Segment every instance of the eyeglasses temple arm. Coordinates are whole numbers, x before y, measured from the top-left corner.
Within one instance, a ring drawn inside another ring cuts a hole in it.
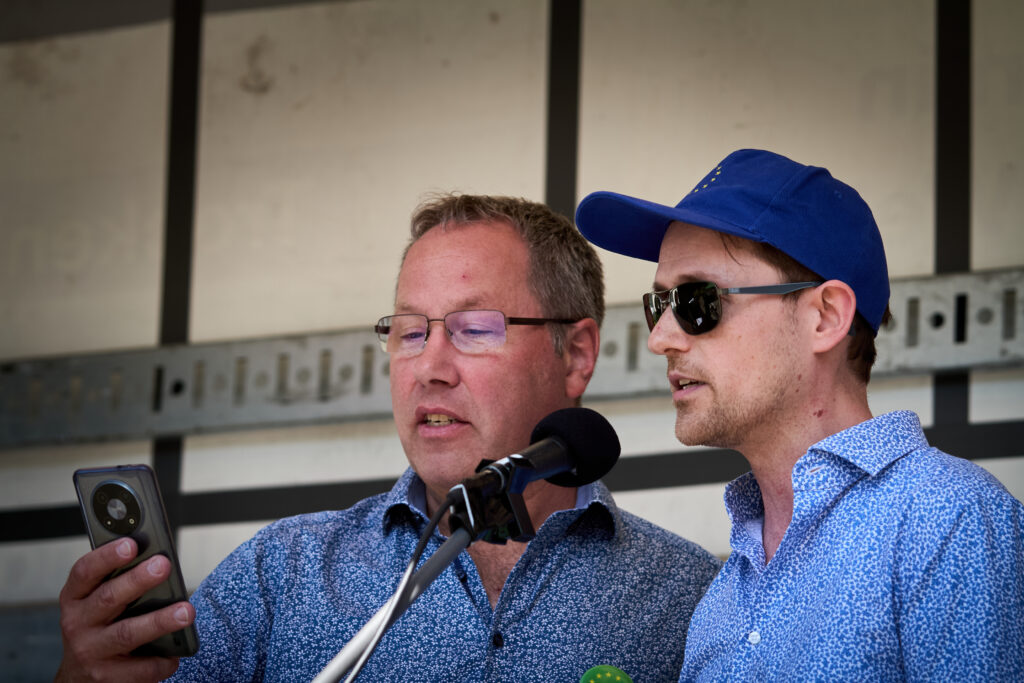
[[[743,287],[720,288],[720,292],[731,294],[786,294],[803,289],[816,287],[822,284],[822,282],[806,281],[802,282],[786,283],[774,285]]]

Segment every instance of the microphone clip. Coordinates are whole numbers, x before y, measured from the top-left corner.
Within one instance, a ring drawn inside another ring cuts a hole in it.
[[[524,542],[531,540],[536,534],[524,502],[522,492],[526,485],[513,475],[516,467],[530,466],[522,456],[512,456],[501,461],[481,460],[475,471],[487,475],[470,478],[452,488],[449,495],[456,497],[449,509],[449,525],[452,532],[464,527],[474,539],[496,544],[504,544],[509,540]],[[512,463],[517,457],[521,461]]]

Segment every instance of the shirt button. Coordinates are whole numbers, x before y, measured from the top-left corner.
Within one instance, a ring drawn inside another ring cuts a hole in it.
[[[492,643],[495,648],[502,648],[504,644],[504,639],[500,632],[495,632],[492,637]]]
[[[747,637],[748,642],[756,646],[761,641],[761,637],[758,631],[754,630],[749,633]]]

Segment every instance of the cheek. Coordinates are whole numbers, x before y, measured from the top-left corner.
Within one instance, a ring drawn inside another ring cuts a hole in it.
[[[409,358],[397,358],[389,360],[388,369],[388,380],[392,390],[398,389],[408,391],[410,387],[417,382],[417,357]]]

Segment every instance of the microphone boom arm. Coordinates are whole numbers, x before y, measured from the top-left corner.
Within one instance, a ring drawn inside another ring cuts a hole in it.
[[[452,563],[459,553],[471,544],[472,539],[466,530],[460,529],[452,534],[433,555],[425,561],[411,578],[407,599],[397,604],[386,627],[390,627],[439,575]],[[314,679],[312,683],[334,683],[340,680],[353,666],[362,654],[385,618],[388,610],[388,603],[383,606]]]

